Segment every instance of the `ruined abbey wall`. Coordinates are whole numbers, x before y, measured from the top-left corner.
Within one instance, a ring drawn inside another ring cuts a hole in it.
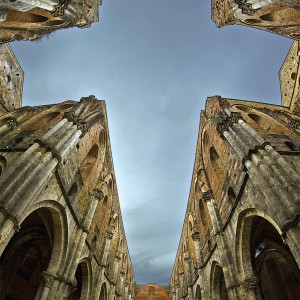
[[[78,102],[70,101],[55,105],[21,108],[9,113],[3,114],[0,118],[0,246],[1,259],[0,266],[1,275],[0,280],[1,299],[134,299],[134,276],[123,225],[111,153],[105,103],[90,96]]]
[[[59,29],[74,27],[89,27],[94,22],[99,21],[98,6],[102,4],[102,0],[45,0],[41,1],[29,0],[19,0],[15,1],[7,0],[2,0],[0,7],[0,42],[9,42],[15,40],[34,40],[39,39]]]
[[[188,203],[180,241],[172,273],[170,285],[171,299],[271,299],[295,299],[299,296],[300,256],[299,242],[300,234],[299,220],[300,212],[299,194],[300,166],[299,66],[300,8],[298,1],[246,1],[212,0],[212,18],[218,27],[230,24],[244,25],[277,33],[295,40],[279,72],[282,98],[282,106],[273,105],[242,100],[226,99],[216,96],[207,99],[205,109],[201,114],[197,147]]]
[[[205,111],[201,113],[201,117],[197,149],[190,193],[183,229],[170,284],[173,299],[228,299],[284,299],[295,299],[300,292],[296,283],[299,276],[299,265],[300,261],[298,244],[299,234],[299,201],[300,133],[298,129],[292,128],[291,124],[300,124],[300,119],[297,115],[290,113],[288,108],[239,100],[225,99],[217,96],[208,99]],[[274,289],[273,281],[281,288]]]

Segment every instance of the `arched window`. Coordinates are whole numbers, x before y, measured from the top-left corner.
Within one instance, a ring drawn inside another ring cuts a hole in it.
[[[234,203],[236,199],[236,195],[232,187],[230,186],[228,189],[228,194],[227,192],[228,196],[228,199],[231,204],[232,204]]]
[[[285,144],[290,150],[295,151],[299,151],[299,147],[297,146],[293,143],[289,141],[286,141],[284,142]]]
[[[51,214],[48,210],[42,208],[32,213],[22,222],[20,230],[15,234],[6,247],[1,257],[0,267],[3,271],[0,278],[1,299],[16,299],[29,300],[34,299],[37,291],[42,279],[43,272],[47,270],[52,255],[53,235],[54,233],[53,222]]]
[[[44,16],[35,14],[29,12],[13,11],[12,11],[7,14],[6,19],[5,21],[9,22],[28,23],[37,23],[44,22],[48,20],[48,18]]]
[[[298,281],[300,274],[297,264],[289,248],[284,244],[280,235],[270,222],[260,217],[253,217],[252,224],[250,241],[251,263],[254,269],[254,273],[258,278],[260,289],[264,299],[270,299],[275,300],[286,299],[288,300],[297,299],[300,292]]]
[[[69,198],[70,197],[74,197],[77,193],[77,184],[78,183],[74,182],[71,187],[68,193]]]
[[[100,297],[99,300],[107,300],[107,290],[106,285],[104,282],[101,287]]]
[[[195,300],[201,300],[201,290],[199,285],[197,285],[196,292],[196,296]]]
[[[199,202],[199,206],[200,216],[201,222],[204,228],[205,227],[206,227],[207,224],[206,215],[204,204],[202,199],[200,199]]]
[[[263,118],[260,116],[256,114],[251,113],[249,114],[248,115],[249,119],[250,118],[256,123],[263,129],[268,132],[269,131],[271,127],[271,123],[269,122],[268,118]]]
[[[102,129],[99,135],[99,139],[100,151],[103,151],[105,149],[106,145],[106,134],[104,129]]]
[[[210,148],[210,158],[214,171],[215,174],[214,175],[218,177],[218,183],[219,181],[222,185],[223,184],[225,177],[225,173],[223,163],[215,148],[213,146],[211,147]]]
[[[41,115],[39,119],[35,120],[35,122],[29,124],[28,127],[33,130],[39,130],[50,126],[52,121],[61,114],[60,113],[59,111],[53,111],[55,112],[50,112],[43,115]],[[29,121],[30,123],[30,120]]]
[[[206,131],[205,132],[203,138],[203,148],[205,152],[207,152],[209,148],[210,143],[209,138],[209,137]]]
[[[4,156],[0,155],[0,177],[7,165],[7,162]]]
[[[89,278],[88,265],[86,261],[84,261],[78,264],[75,274],[75,283],[72,288],[71,293],[68,300],[70,300],[87,299],[88,293],[89,287],[88,289],[89,283]]]
[[[87,180],[86,179],[89,175],[97,159],[98,155],[98,145],[96,144],[94,144],[86,156],[80,168],[80,170],[83,181]]]
[[[228,298],[225,280],[223,270],[220,265],[215,265],[213,270],[212,279],[212,295],[211,299],[228,300]]]

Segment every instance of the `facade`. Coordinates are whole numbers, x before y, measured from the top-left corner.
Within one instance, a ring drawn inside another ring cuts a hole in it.
[[[227,99],[216,96],[207,99],[205,111],[201,112],[201,117],[195,162],[188,204],[181,237],[171,279],[170,287],[172,299],[292,299],[297,299],[300,292],[298,283],[300,259],[299,242],[300,236],[299,225],[300,207],[299,203],[300,175],[300,117],[285,107],[239,100]]]
[[[20,108],[0,116],[0,257],[0,299],[102,299],[134,299],[134,276],[125,236],[119,202],[111,152],[105,103],[90,95],[79,102],[69,101],[54,105]]]
[[[300,52],[299,41],[294,41],[293,45],[292,45],[288,54],[279,72],[281,91],[282,105],[290,108],[290,111],[299,115],[300,109],[299,97],[300,93]]]
[[[276,33],[291,38],[296,39],[300,39],[300,5],[298,0],[253,0],[249,1],[239,0],[212,0],[212,18],[218,27],[222,27],[229,24],[235,24],[247,26]]]
[[[216,96],[207,99],[205,110],[201,112],[196,154],[188,203],[180,241],[170,281],[170,291],[171,299],[211,299],[215,300],[236,299],[264,299],[268,300],[295,299],[299,298],[300,258],[300,227],[299,223],[300,209],[299,197],[300,191],[300,100],[299,42],[295,40],[279,72],[282,98],[282,106],[239,100],[227,99]],[[266,30],[296,39],[300,37],[300,10],[299,1],[246,1],[212,0],[212,18],[218,27],[230,24],[238,24]]]
[[[102,4],[102,0],[18,0],[2,0],[0,4],[0,42],[6,42],[16,40],[35,40],[49,34],[58,29],[73,27],[87,27],[99,20],[98,11],[98,6]]]
[[[9,45],[10,44],[0,44],[0,115],[8,112],[12,111],[21,107],[22,98],[23,82],[24,75],[23,71]]]

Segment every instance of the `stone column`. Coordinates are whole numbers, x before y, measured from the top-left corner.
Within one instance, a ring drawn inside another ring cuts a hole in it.
[[[200,242],[200,236],[199,232],[196,232],[192,234],[192,237],[194,244],[196,254],[197,268],[199,268],[199,267],[202,263],[202,259],[201,252],[200,247],[201,249]]]
[[[42,280],[40,284],[37,292],[34,299],[39,300],[45,300],[49,299],[49,293],[55,281],[58,281],[56,277],[52,274],[48,272],[43,272],[42,275]]]
[[[241,299],[261,300],[263,299],[261,295],[260,290],[258,286],[257,278],[254,276],[252,277],[247,278],[241,282],[240,283],[238,287],[238,292]]]
[[[118,275],[120,260],[121,260],[120,253],[117,253],[120,251],[117,251],[115,258],[114,269],[114,273],[113,278],[115,282],[116,283],[118,279]]]
[[[177,284],[175,284],[175,299],[178,300],[179,300],[181,296],[180,293],[180,286],[177,282]]]
[[[214,232],[219,250],[219,253],[225,279],[227,291],[229,299],[239,299],[236,287],[237,285],[235,276],[236,272],[233,261],[232,255],[229,250],[228,242],[221,229],[221,219],[211,190],[207,190],[209,191],[203,193],[203,199],[207,204],[210,216],[213,226]]]
[[[118,275],[119,265],[121,258],[119,255],[119,253],[116,253],[114,266],[113,279],[111,283],[110,296],[109,300],[110,299],[114,299],[116,287],[118,279]]]
[[[201,295],[201,299],[205,299],[204,291],[203,290],[206,285],[206,282],[204,272],[202,265],[203,261],[201,250],[200,240],[200,236],[199,232],[195,232],[192,236],[194,243],[196,255],[197,264],[197,268],[198,272],[200,285]]]
[[[124,287],[124,282],[125,272],[122,268],[122,271],[120,273],[120,278],[118,286],[118,288],[123,298],[125,298]]]
[[[179,273],[179,298],[181,298],[183,296],[184,292],[184,273],[183,271]]]
[[[300,214],[300,207],[299,197],[300,189],[300,176],[280,154],[268,143],[236,113],[229,111],[230,117],[226,118],[222,123],[218,124],[217,129],[222,137],[225,138],[242,161],[252,181],[259,189],[266,199],[265,203],[268,209],[267,213],[273,218],[282,230],[282,234],[287,236],[287,242],[299,267],[300,267],[300,246],[298,242],[300,238],[300,226],[297,220]]]
[[[124,300],[128,300],[128,291],[129,287],[128,283],[125,283],[124,294]]]

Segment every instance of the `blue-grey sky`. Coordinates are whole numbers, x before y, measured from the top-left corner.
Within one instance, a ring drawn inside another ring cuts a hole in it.
[[[291,44],[291,40],[266,32],[239,26],[228,26],[218,30],[210,19],[210,0],[151,0],[104,0],[100,10],[100,22],[87,29],[72,29],[56,31],[50,38],[45,38],[38,42],[13,42],[12,46],[25,74],[23,105],[35,105],[55,103],[67,100],[78,100],[83,96],[94,95],[99,99],[106,99],[114,164],[123,218],[131,257],[137,282],[142,283],[154,282],[168,285],[181,232],[189,192],[195,153],[200,111],[204,106],[206,97],[216,95],[227,97],[280,104],[280,88],[277,74]]]

